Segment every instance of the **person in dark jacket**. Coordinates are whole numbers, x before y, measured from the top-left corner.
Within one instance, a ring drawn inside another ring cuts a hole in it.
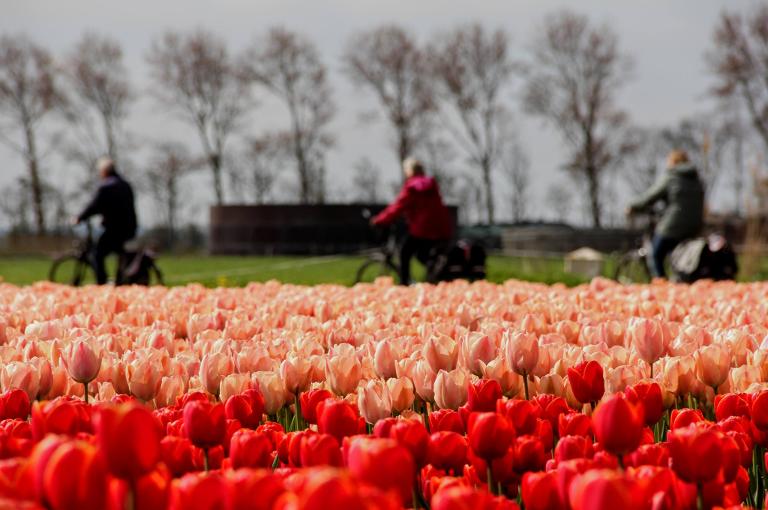
[[[97,167],[101,181],[94,197],[79,215],[75,218],[74,222],[79,223],[97,215],[101,215],[104,231],[96,243],[94,256],[96,265],[95,270],[98,284],[104,284],[107,280],[105,265],[105,258],[113,252],[121,256],[124,252],[124,244],[136,235],[137,222],[134,204],[134,195],[130,184],[121,177],[111,159],[104,158],[98,161]]]
[[[406,179],[395,201],[370,221],[375,226],[389,225],[402,216],[407,222],[408,234],[402,244],[400,254],[400,282],[404,285],[410,284],[410,262],[414,255],[421,262],[426,265],[431,251],[449,241],[453,234],[453,222],[450,212],[443,202],[437,181],[433,177],[425,175],[423,165],[416,159],[410,158],[403,161],[403,171]]]
[[[702,230],[704,213],[704,187],[696,169],[690,162],[686,152],[677,150],[668,155],[667,170],[660,180],[630,206],[628,212],[630,214],[646,210],[662,200],[666,205],[663,215],[656,227],[653,240],[652,270],[655,277],[665,277],[664,263],[666,258],[680,242],[698,236]]]

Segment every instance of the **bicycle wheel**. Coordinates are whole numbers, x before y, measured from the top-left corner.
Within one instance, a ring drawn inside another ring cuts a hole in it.
[[[619,282],[624,284],[633,283],[646,283],[650,281],[651,277],[645,258],[635,251],[623,254],[617,263],[614,274],[614,279]]]
[[[95,274],[92,267],[77,256],[69,254],[55,258],[49,272],[49,280],[56,283],[67,284],[75,286],[79,286],[88,283],[95,282]]]
[[[163,275],[161,271],[156,264],[153,263],[150,269],[150,285],[155,285],[164,286],[164,280]]]
[[[372,282],[378,277],[385,276],[390,276],[397,279],[398,269],[395,265],[388,261],[372,260],[366,260],[356,272],[355,283]]]

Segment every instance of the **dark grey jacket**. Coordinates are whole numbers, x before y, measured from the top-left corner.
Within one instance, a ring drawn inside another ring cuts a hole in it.
[[[699,236],[703,225],[704,207],[704,188],[695,167],[688,164],[682,164],[666,170],[660,180],[630,206],[633,213],[649,208],[661,200],[667,204],[660,221],[656,227],[656,234],[664,237],[683,239]]]
[[[80,214],[77,220],[82,221],[96,215],[101,215],[104,229],[121,238],[130,239],[135,235],[137,227],[137,221],[135,212],[133,191],[130,185],[119,175],[112,175],[101,182],[95,195],[92,200]]]

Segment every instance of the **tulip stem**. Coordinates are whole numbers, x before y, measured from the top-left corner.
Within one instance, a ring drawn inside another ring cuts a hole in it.
[[[130,482],[126,495],[125,506],[125,510],[135,510],[135,491],[134,484]]]
[[[702,510],[704,509],[703,488],[703,484],[699,483],[697,485],[697,508],[698,510]]]
[[[88,382],[85,382],[84,385],[84,399],[86,404],[88,403],[89,399]]]
[[[207,472],[209,471],[209,452],[208,448],[204,448],[203,451],[204,455],[203,459],[204,465],[204,471]]]
[[[527,374],[524,370],[523,375],[524,389],[525,399],[529,401],[529,390]]]
[[[654,367],[652,362],[649,363],[650,367],[650,378],[653,379],[654,377]]]
[[[491,494],[495,494],[496,493],[495,488],[494,490],[495,486],[493,483],[492,471],[491,466],[492,461],[491,459],[487,459],[486,461],[487,465],[487,481],[488,489]]]

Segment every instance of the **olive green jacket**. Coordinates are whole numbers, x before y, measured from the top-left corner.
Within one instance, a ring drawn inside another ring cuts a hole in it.
[[[683,164],[671,168],[665,171],[661,179],[644,194],[631,204],[630,208],[634,213],[650,208],[657,202],[662,201],[667,204],[661,219],[657,225],[655,233],[660,236],[678,239],[684,239],[699,236],[703,225],[704,207],[704,189],[696,168],[688,164]]]

